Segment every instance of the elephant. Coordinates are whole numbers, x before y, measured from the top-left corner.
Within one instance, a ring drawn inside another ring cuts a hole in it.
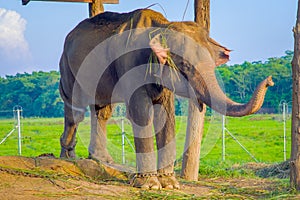
[[[112,114],[112,105],[120,102],[125,103],[128,117],[132,125],[136,155],[136,174],[132,181],[134,187],[157,189],[162,188],[180,188],[179,184],[175,177],[174,170],[174,164],[176,153],[175,141],[174,94],[188,98],[196,104],[201,111],[203,103],[222,114],[237,117],[253,114],[261,108],[268,87],[273,85],[272,76],[268,77],[258,85],[249,102],[244,104],[233,101],[223,92],[216,78],[215,71],[216,66],[225,63],[229,60],[230,50],[224,47],[208,36],[208,31],[193,22],[170,22],[161,13],[148,9],[140,9],[127,13],[105,12],[94,17],[86,19],[79,23],[66,37],[60,63],[60,70],[61,76],[59,90],[64,103],[64,131],[60,139],[61,149],[61,157],[75,158],[76,131],[79,124],[83,119],[87,107],[89,106],[91,111],[91,136],[89,150],[90,157],[105,162],[112,162],[112,159],[106,149],[106,123]],[[156,138],[157,159],[153,144],[154,133]],[[155,128],[153,133],[152,124]]]

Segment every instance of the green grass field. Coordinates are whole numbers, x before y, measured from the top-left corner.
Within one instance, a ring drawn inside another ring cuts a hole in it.
[[[246,148],[259,162],[270,163],[275,163],[283,161],[283,123],[280,115],[253,115],[248,117],[236,118],[226,117],[226,127]],[[21,120],[22,139],[22,155],[34,157],[44,153],[52,153],[58,157],[60,152],[60,146],[59,139],[63,129],[63,118],[26,118]],[[219,164],[222,160],[222,123],[221,116],[216,115],[211,117],[206,117],[205,126],[205,130],[202,143],[201,156],[201,163],[206,163],[212,165]],[[121,121],[118,117],[109,121],[108,130],[108,147],[111,154],[117,163],[121,163],[122,157]],[[226,133],[226,163],[230,165],[235,164],[241,164],[254,161],[238,144],[237,142]],[[76,152],[78,157],[87,157],[88,154],[87,149],[89,141],[90,129],[90,119],[87,117],[80,125],[78,130]],[[176,117],[176,131],[177,159],[180,159],[184,148],[186,123],[187,117]],[[18,133],[15,130],[12,135],[0,146],[0,155],[18,155],[17,137]],[[15,126],[13,119],[2,119],[0,122],[0,139],[4,138]],[[135,161],[134,151],[126,140],[125,144],[126,164],[133,166]],[[128,139],[133,146],[133,136],[130,123],[125,119],[125,131]],[[287,123],[287,159],[290,155],[290,123],[290,118]]]

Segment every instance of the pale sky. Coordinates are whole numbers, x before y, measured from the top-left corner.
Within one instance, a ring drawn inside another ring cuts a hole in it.
[[[88,17],[88,5],[84,3],[67,3],[45,2],[32,1],[26,6],[22,6],[21,0],[1,0],[0,5],[0,76],[9,75],[13,75],[26,72],[58,70],[58,65],[62,50],[65,37],[79,22]],[[228,48],[234,50],[231,54],[231,61],[227,64],[238,64],[247,61],[251,62],[256,61],[265,61],[271,57],[278,57],[283,56],[286,50],[293,50],[293,36],[292,29],[296,22],[296,18],[297,0],[211,0],[211,37]],[[152,8],[164,14],[163,8],[166,13],[166,17],[171,21],[193,21],[193,0],[120,0],[120,4],[116,5],[105,5],[105,11],[127,12],[139,8],[143,8],[155,3],[160,3]],[[185,8],[189,1],[186,15],[183,16]]]

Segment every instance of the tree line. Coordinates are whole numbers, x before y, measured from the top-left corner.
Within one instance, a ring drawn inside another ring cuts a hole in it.
[[[20,74],[19,73],[13,76],[8,76],[8,75],[4,78],[0,78],[0,89],[1,93],[0,100],[0,117],[8,117],[12,116],[12,110],[15,105],[21,106],[23,110],[23,116],[28,117],[59,117],[63,116],[63,103],[60,97],[59,91],[58,89],[60,76],[58,72],[54,71],[48,72],[43,72],[39,71],[41,72],[36,72]]]
[[[292,83],[291,62],[293,55],[293,51],[286,51],[284,56],[277,58],[270,58],[264,62],[260,61],[256,62],[245,62],[241,64],[227,65],[226,64],[216,68],[216,73],[220,84],[223,88],[225,92],[229,97],[238,102],[248,102],[257,85],[268,76],[272,75],[275,85],[267,92],[263,106],[260,112],[267,113],[278,113],[280,110],[279,105],[281,101],[291,102],[292,98]],[[60,97],[58,88],[60,75],[57,71],[44,72],[40,71],[30,73],[18,74],[11,76],[0,77],[0,117],[8,117],[12,116],[12,110],[15,105],[20,105],[23,109],[23,116],[28,117],[63,117],[63,102]],[[187,99],[176,97],[175,104],[176,115],[187,115],[188,103]],[[126,111],[124,105],[118,104],[115,109],[114,116],[124,116]]]

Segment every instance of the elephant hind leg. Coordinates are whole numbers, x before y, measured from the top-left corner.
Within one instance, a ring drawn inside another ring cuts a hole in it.
[[[113,111],[113,107],[112,105],[108,105],[103,107],[99,107],[98,105],[92,105],[91,107],[90,105],[91,115],[91,137],[89,146],[88,151],[89,149],[89,158],[97,160],[106,163],[113,163],[113,159],[109,153],[107,149],[107,138],[106,125],[108,120],[112,115]]]
[[[65,105],[64,112],[65,110],[64,125],[64,131],[60,138],[61,150],[60,157],[63,158],[75,158],[76,156],[75,152],[76,138],[76,133],[78,125],[84,118],[84,109],[81,110],[83,111],[73,110],[68,106]]]

